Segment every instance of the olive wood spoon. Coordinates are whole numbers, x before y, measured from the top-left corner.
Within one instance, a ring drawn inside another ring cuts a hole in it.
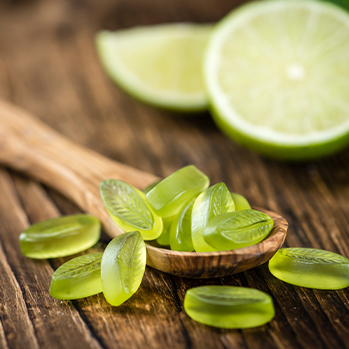
[[[82,210],[100,219],[107,234],[112,238],[122,233],[121,229],[116,226],[109,216],[101,200],[99,192],[99,185],[102,180],[112,178],[123,180],[142,190],[159,177],[116,162],[106,158],[67,139],[50,128],[24,110],[4,101],[0,101],[0,163],[25,173],[54,188],[80,206]],[[198,278],[220,277],[244,271],[259,265],[270,259],[285,240],[288,225],[286,220],[276,213],[260,209],[270,215],[274,222],[274,227],[266,239],[256,245],[235,250],[204,253],[172,251],[158,246],[154,242],[147,243],[147,264],[155,269],[178,276]]]

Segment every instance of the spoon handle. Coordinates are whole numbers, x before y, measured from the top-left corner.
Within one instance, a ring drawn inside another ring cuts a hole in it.
[[[72,200],[85,211],[100,218],[108,234],[113,237],[121,233],[112,221],[104,208],[99,193],[99,184],[103,179],[112,178],[124,180],[138,188],[142,189],[157,178],[153,175],[116,162],[108,159],[65,138],[22,109],[0,100],[0,163],[25,173],[52,187]]]
[[[85,211],[99,218],[106,232],[111,238],[123,233],[113,222],[106,211],[99,194],[99,184],[104,179],[112,178],[124,180],[140,189],[157,179],[155,176],[118,163],[108,159],[67,139],[51,129],[25,111],[6,102],[0,100],[0,163],[25,173],[54,188],[76,203]],[[146,243],[147,251],[147,264],[155,269],[178,276],[200,278],[224,276],[243,271],[261,264],[268,260],[282,244],[285,238],[287,230],[287,223],[285,219],[275,213],[262,210],[271,216],[274,221],[274,227],[268,238],[258,244],[236,250],[206,253],[184,252],[173,251],[156,247],[150,243]]]

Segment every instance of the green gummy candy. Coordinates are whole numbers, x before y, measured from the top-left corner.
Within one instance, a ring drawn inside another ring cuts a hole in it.
[[[157,180],[153,182],[144,189],[143,188],[143,192],[145,195],[157,185],[161,180]]]
[[[71,255],[85,250],[97,243],[100,238],[100,229],[101,225],[98,219],[92,216],[83,214],[76,215],[64,216],[43,221],[33,225],[21,233],[19,237],[20,247],[23,254],[28,257],[37,259],[46,258],[56,258]]]
[[[171,226],[174,220],[175,216],[171,216],[169,217],[163,218],[163,229],[161,234],[156,240],[159,245],[165,246],[169,246],[170,244],[170,234]]]
[[[209,221],[207,225],[204,229],[203,236],[206,242],[211,246],[222,251],[227,250],[231,250],[249,246],[256,244],[264,239],[270,232],[273,226],[273,221],[270,216],[262,212],[255,210],[249,209],[232,212],[224,213],[215,217]]]
[[[224,183],[219,183],[202,192],[195,201],[192,210],[192,223],[191,227],[192,233],[192,241],[196,252],[212,252],[218,250],[211,246],[204,240],[203,233],[205,227],[211,219],[223,213],[235,211],[235,206],[232,197],[228,189]]]
[[[170,231],[171,225],[174,219],[174,216],[170,216],[162,219],[163,221],[163,228],[161,234],[156,240],[159,245],[165,246],[169,246],[170,244]],[[158,184],[161,180],[156,180],[145,188],[143,191],[144,194],[146,194]]]
[[[163,225],[162,219],[155,214],[145,200],[145,193],[122,181],[113,179],[109,179],[101,182],[100,189],[102,200],[110,216],[117,225],[126,232],[137,230],[141,233],[144,240],[153,240],[159,237],[162,231]]]
[[[341,255],[326,250],[307,248],[284,248],[277,251],[269,262],[269,270],[275,277],[285,282],[295,285],[310,288],[332,290],[345,288],[349,286],[349,259]]]
[[[139,231],[124,233],[116,237],[109,243],[104,252],[101,265],[101,275],[103,292],[106,299],[112,306],[119,306],[131,297],[138,289],[141,283],[145,271],[146,263],[146,246]]]
[[[186,293],[184,301],[184,308],[187,314],[194,320],[207,325],[217,327],[231,329],[238,329],[249,328],[263,325],[269,322],[274,316],[275,312],[272,299],[269,295],[261,291],[255,289],[229,286],[203,286],[189,289]]]
[[[208,177],[192,165],[180,169],[164,179],[146,194],[146,199],[156,214],[162,217],[166,217],[174,215],[178,212],[183,204],[192,197],[208,187],[209,183]]]
[[[94,253],[80,256],[70,260],[59,267],[55,272],[52,278],[49,292],[51,296],[57,299],[66,299],[64,300],[82,298],[94,295],[102,292],[101,275],[101,260],[104,253]]]
[[[245,197],[237,193],[231,192],[232,197],[234,201],[235,206],[235,210],[238,211],[240,210],[251,209],[251,207],[249,203]]]
[[[170,236],[170,244],[171,250],[182,251],[191,252],[189,251],[194,251],[194,248],[192,240],[191,227],[191,218],[193,206],[196,199],[195,197],[185,204],[175,218],[171,227]]]

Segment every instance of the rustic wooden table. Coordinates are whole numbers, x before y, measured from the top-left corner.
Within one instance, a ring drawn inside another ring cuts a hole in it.
[[[94,33],[99,29],[117,29],[135,25],[179,21],[213,22],[237,5],[238,1],[158,0],[3,0],[0,4],[0,97],[26,108],[52,127],[74,140],[115,160],[164,177],[184,165],[194,164],[209,175],[213,183],[224,181],[229,188],[245,195],[252,204],[278,212],[288,219],[290,226],[285,245],[323,248],[349,256],[349,150],[323,161],[298,165],[281,164],[261,157],[234,144],[217,129],[208,113],[194,118],[157,110],[134,101],[111,83],[99,65],[94,46]],[[347,289],[336,291],[320,291],[296,287],[280,282],[270,274],[266,265],[229,277],[205,280],[182,279],[147,268],[140,290],[121,307],[110,307],[102,295],[75,301],[57,301],[47,293],[54,269],[69,258],[49,260],[30,260],[21,255],[18,242],[19,233],[33,223],[55,216],[80,212],[78,208],[55,192],[19,174],[0,167],[0,348],[243,348],[349,348],[349,293]],[[248,330],[221,330],[208,327],[192,321],[183,310],[183,301],[186,290],[195,285],[220,284],[254,287],[273,295],[276,311],[275,317],[268,325]],[[102,251],[109,239],[104,235],[102,241],[90,251]]]

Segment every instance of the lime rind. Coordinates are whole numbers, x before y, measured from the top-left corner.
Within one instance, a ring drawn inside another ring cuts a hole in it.
[[[349,110],[349,106],[344,97],[345,86],[337,96],[340,100],[333,98],[328,102],[333,110],[342,110],[340,119],[341,121],[329,127],[322,126],[319,131],[317,127],[322,121],[324,126],[331,114],[331,121],[335,113],[328,112],[328,117],[313,123],[314,130],[305,133],[289,132],[280,132],[268,127],[269,113],[273,106],[269,105],[266,116],[261,106],[259,112],[254,114],[257,119],[264,116],[265,124],[255,124],[242,117],[241,113],[234,109],[229,99],[229,94],[222,90],[219,81],[218,69],[223,42],[232,31],[240,30],[244,24],[246,29],[251,30],[250,19],[265,14],[272,15],[280,22],[280,13],[295,10],[308,11],[312,17],[321,15],[328,16],[342,25],[343,29],[347,28],[349,33],[349,15],[334,5],[312,1],[295,1],[263,1],[250,3],[234,11],[217,25],[211,37],[205,58],[204,71],[206,88],[214,119],[218,125],[227,135],[246,147],[268,156],[283,160],[307,160],[325,156],[338,151],[349,144],[349,122],[348,113],[344,113],[344,109]],[[345,81],[345,76],[349,76],[349,69],[341,68],[341,79]],[[252,102],[239,98],[247,105],[252,105],[258,103],[254,97]],[[313,93],[322,104],[323,97],[320,90],[319,94]],[[345,53],[334,56],[343,63]],[[338,87],[341,82],[336,83],[337,75],[331,75],[332,81]],[[316,100],[312,97],[307,103],[312,107]],[[267,49],[271,47],[270,42],[264,38]],[[285,35],[274,30],[276,36],[279,35],[285,39]],[[273,90],[269,88],[270,98],[274,98]],[[304,120],[306,115],[299,114],[298,118]],[[297,103],[290,105],[292,111]],[[331,83],[323,83],[327,88]],[[253,72],[254,64],[249,69]],[[293,69],[292,74],[299,73]],[[345,38],[345,34],[341,34],[343,38],[341,40]],[[245,49],[249,49],[245,42]],[[234,71],[231,66],[229,71]],[[255,59],[256,65],[259,59]],[[312,33],[316,33],[316,28]]]
[[[136,27],[115,32],[101,31],[96,36],[97,51],[100,59],[109,76],[128,93],[140,101],[162,108],[187,112],[195,112],[207,109],[208,103],[204,90],[200,66],[207,41],[212,29],[212,25],[202,25],[186,23],[179,23],[142,27]],[[184,54],[187,59],[182,59]],[[164,86],[160,87],[162,82]]]

